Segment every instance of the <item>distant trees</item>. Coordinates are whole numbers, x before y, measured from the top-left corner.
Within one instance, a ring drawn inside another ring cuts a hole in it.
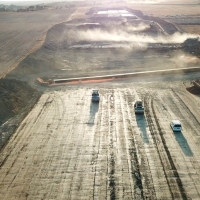
[[[76,4],[58,4],[54,5],[42,4],[26,6],[22,6],[12,5],[13,4],[9,5],[0,4],[0,12],[5,12],[3,11],[12,12],[21,12],[34,11],[38,11],[48,9],[61,9],[65,8],[64,9],[68,8],[69,9],[73,7],[76,7]]]

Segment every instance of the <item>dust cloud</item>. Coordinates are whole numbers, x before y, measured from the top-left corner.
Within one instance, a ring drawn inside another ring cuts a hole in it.
[[[182,65],[184,68],[185,66],[185,64],[196,64],[200,63],[199,59],[197,57],[190,55],[181,53],[177,53],[170,59],[179,66]]]
[[[141,23],[139,24],[134,26],[128,25],[130,26],[125,26],[123,30],[129,32],[137,32],[135,31],[139,32],[137,31],[142,31],[146,30],[150,28],[150,25],[148,24]]]
[[[102,30],[98,29],[78,30],[76,33],[70,34],[74,37],[71,39],[75,39],[77,41],[99,42],[99,41],[120,42],[142,43],[147,43],[145,44],[152,43],[161,43],[165,44],[172,43],[176,44],[183,43],[186,39],[191,38],[195,38],[199,37],[199,35],[183,33],[175,33],[172,35],[164,35],[150,36],[143,33],[132,33],[128,31],[127,30],[131,30],[131,26],[125,30]],[[138,27],[133,27],[134,31],[138,28],[142,29],[139,25]]]

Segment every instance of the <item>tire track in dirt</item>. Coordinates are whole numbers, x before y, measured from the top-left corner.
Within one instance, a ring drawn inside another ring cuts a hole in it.
[[[80,161],[81,156],[85,158],[81,151],[81,141],[84,142],[85,128],[81,128],[86,121],[87,121],[86,116],[83,115],[83,118],[79,118],[78,113],[72,108],[75,104],[77,109],[82,113],[87,112],[87,108],[88,106],[84,98],[85,94],[81,91],[70,92],[68,95],[68,99],[63,99],[65,103],[66,112],[63,118],[64,119],[63,124],[61,124],[62,128],[60,128],[62,132],[66,135],[65,140],[61,144],[63,150],[61,153],[61,161],[62,159],[61,166],[61,185],[58,191],[59,191],[60,199],[74,199],[74,195],[75,196],[80,194],[76,190],[78,187],[81,193],[84,183],[87,187],[87,182],[88,180],[86,176],[84,181],[82,177],[81,173],[86,173],[85,165],[81,166]],[[80,134],[79,136],[77,129],[80,125]],[[91,173],[88,169],[89,175]]]
[[[114,103],[113,90],[110,96],[109,94],[108,98],[107,96],[108,100],[108,124],[109,128],[108,135],[109,146],[108,155],[108,170],[109,182],[108,186],[109,192],[109,199],[114,200],[117,198],[116,189],[116,177],[115,170],[116,158],[115,149],[116,151],[114,144],[114,138],[113,134],[115,134],[115,130],[114,122],[115,120],[113,116],[114,109]]]
[[[184,188],[178,172],[172,157],[166,143],[166,141],[163,135],[163,131],[159,123],[155,110],[153,98],[149,96],[149,105],[147,99],[145,101],[146,109],[146,113],[148,116],[148,121],[151,129],[151,133],[153,136],[154,141],[158,152],[159,158],[161,162],[165,178],[168,186],[169,186],[169,190],[171,194],[171,198],[174,199],[180,198],[186,200],[188,199]],[[154,97],[155,99],[155,94]],[[155,131],[152,130],[154,129]]]
[[[48,133],[48,135],[49,141],[46,141],[46,144],[51,144],[48,146],[52,147],[57,146],[57,147],[62,146],[62,140],[59,139],[59,134],[56,133],[60,131],[61,123],[65,113],[65,105],[61,95],[59,92],[53,92],[51,96],[52,96],[52,103],[53,109],[50,110],[54,112],[54,114],[51,122],[48,123],[47,127],[52,130],[52,131]],[[55,200],[56,196],[56,192],[59,188],[59,184],[62,180],[61,178],[62,174],[60,172],[60,164],[59,162],[59,167],[55,168],[53,167],[53,163],[56,162],[57,156],[62,155],[62,153],[63,153],[61,148],[56,148],[53,150],[49,150],[50,154],[53,155],[58,155],[53,157],[47,155],[44,157],[48,158],[46,164],[48,166],[42,166],[47,169],[43,171],[49,172],[48,171],[52,172],[50,176],[47,172],[45,178],[49,178],[54,180],[53,182],[58,184],[49,184],[47,187],[49,192],[48,193],[47,197],[54,198]],[[42,173],[40,178],[43,179],[45,173],[46,172]],[[58,181],[58,177],[60,178]]]
[[[189,109],[185,103],[178,95],[174,90],[168,90],[167,94],[164,95],[160,101],[161,106],[168,105],[166,108],[168,112],[165,113],[170,121],[171,116],[175,116],[182,121],[183,127],[183,131],[179,133],[173,133],[171,129],[170,130],[172,133],[171,140],[174,140],[174,145],[172,146],[177,146],[177,151],[172,153],[180,155],[176,155],[177,159],[176,165],[178,170],[181,174],[183,170],[186,171],[188,175],[181,178],[184,186],[187,189],[187,185],[186,182],[193,186],[193,190],[187,190],[187,197],[188,196],[196,195],[200,198],[200,191],[198,186],[199,182],[199,176],[197,171],[200,167],[199,159],[199,150],[198,152],[199,147],[198,138],[199,123],[196,118],[193,114]],[[160,112],[159,117],[162,116],[162,112]],[[187,120],[187,125],[185,124],[185,120]],[[187,95],[184,96],[187,98]],[[192,124],[189,122],[192,121]]]
[[[132,130],[136,133],[133,136],[135,142],[134,142],[137,149],[138,154],[138,158],[140,158],[139,166],[139,170],[141,175],[141,182],[142,180],[144,198],[148,199],[156,199],[156,194],[154,186],[154,181],[152,176],[150,163],[149,159],[151,159],[151,154],[153,146],[152,145],[153,142],[150,134],[148,128],[148,124],[147,124],[145,115],[136,115],[134,111],[134,104],[135,100],[139,98],[143,101],[145,92],[142,88],[137,89],[129,89],[129,87],[126,96],[128,104],[126,105],[129,107],[128,111],[131,121],[132,126]]]
[[[29,125],[29,130],[27,131],[31,131],[31,130],[39,117],[42,113],[47,112],[43,110],[46,108],[42,105],[47,103],[45,102],[48,102],[49,98],[49,96],[47,95],[42,95],[44,96],[40,99],[39,100],[37,104],[36,105],[33,110],[36,111],[38,108],[38,112],[37,116],[36,116],[34,121],[30,127]],[[11,146],[9,148],[9,152],[6,152],[9,154],[18,143],[19,141],[20,143],[21,138],[20,134],[15,134],[9,139],[15,142],[13,143],[15,144],[11,144]],[[17,132],[21,132],[22,130],[22,136],[24,131],[26,125],[27,125],[26,121],[29,120],[30,120],[34,117],[29,114],[23,121],[16,131]],[[26,137],[30,135],[25,135],[23,136],[27,138],[25,139],[29,139]],[[3,150],[4,149],[0,150],[3,151]]]
[[[11,146],[7,147],[6,145],[4,152],[9,153],[9,158],[11,159],[7,160],[6,166],[10,166],[7,169],[7,173],[4,174],[4,176],[1,176],[1,179],[4,183],[9,176],[9,184],[7,189],[8,191],[4,197],[5,199],[9,199],[9,191],[13,191],[17,184],[15,180],[17,176],[18,177],[25,177],[25,175],[28,170],[21,170],[25,168],[26,168],[26,164],[30,158],[27,153],[27,149],[29,149],[31,145],[31,143],[29,144],[25,143],[32,137],[32,134],[30,133],[34,133],[35,123],[30,123],[33,125],[29,126],[29,119],[31,121],[34,119],[32,114],[30,113],[24,120],[23,124],[21,125],[11,139],[12,142],[10,142]],[[39,107],[38,111],[39,110],[43,110],[43,106],[45,101],[48,100],[48,95],[47,95],[42,98],[39,101],[35,107]],[[32,170],[29,176],[30,180],[34,174]],[[13,171],[15,171],[14,175],[12,179],[11,178],[10,174],[13,174]],[[44,112],[43,111],[43,115],[45,112],[48,116],[48,110]],[[23,188],[24,188],[28,185],[24,183]],[[18,195],[24,195],[19,193]],[[8,149],[10,151],[5,151]]]
[[[127,94],[125,89],[122,94],[120,91],[119,97],[121,104],[121,109],[123,122],[124,132],[124,138],[126,145],[125,144],[126,148],[127,152],[126,151],[129,170],[129,176],[130,176],[129,180],[131,185],[132,191],[132,198],[135,199],[144,199],[143,188],[142,182],[141,180],[141,176],[139,168],[139,160],[138,151],[135,139],[135,132],[132,126],[132,117],[130,114],[130,112],[127,99],[126,98]]]
[[[131,169],[129,165],[130,163],[129,161],[128,163],[127,152],[127,148],[128,148],[126,143],[127,141],[124,134],[125,133],[123,125],[123,116],[121,108],[121,103],[125,103],[123,102],[121,102],[121,94],[119,90],[116,90],[115,93],[115,103],[116,123],[116,129],[117,151],[117,155],[119,162],[120,166],[118,167],[118,171],[120,171],[122,173],[120,181],[119,183],[122,183],[119,185],[122,185],[122,189],[119,199],[126,199],[133,198],[133,189],[132,172],[129,170]]]
[[[95,194],[98,185],[96,185],[96,179],[98,176],[96,169],[96,167],[99,168],[98,164],[99,139],[99,125],[100,121],[99,115],[93,106],[94,106],[88,98],[88,95],[86,94],[82,101],[83,101],[84,109],[81,106],[79,112],[82,113],[82,118],[79,117],[80,121],[77,121],[77,128],[75,128],[73,135],[78,134],[75,143],[75,150],[71,153],[72,157],[70,166],[69,167],[69,172],[72,176],[70,181],[69,194],[69,199],[74,199],[81,198],[84,193],[87,197],[92,199]],[[92,117],[94,121],[90,121],[91,115],[96,113],[96,115]],[[73,170],[70,170],[71,165],[74,167]],[[95,182],[95,189],[94,186],[94,180]],[[75,158],[76,162],[73,162]],[[77,97],[79,96],[77,93]]]
[[[52,93],[52,98],[54,99],[52,103],[53,109],[51,109],[53,115],[53,119],[49,114],[49,118],[46,124],[47,131],[44,137],[41,148],[37,152],[34,159],[37,163],[39,160],[38,166],[39,170],[36,173],[31,183],[32,187],[34,188],[31,195],[35,196],[42,186],[37,184],[39,180],[42,182],[48,182],[50,183],[43,186],[46,192],[45,194],[40,193],[41,198],[51,198],[56,199],[55,193],[56,195],[60,189],[60,183],[62,186],[62,182],[65,181],[66,169],[66,165],[72,160],[70,159],[65,160],[65,148],[71,148],[67,146],[68,140],[61,139],[63,132],[63,128],[64,124],[62,124],[60,120],[62,116],[66,118],[63,114],[67,108],[67,106],[65,110],[66,103],[63,108],[63,100],[59,93]],[[58,163],[58,167],[55,168],[55,163]],[[44,161],[41,164],[40,161]],[[75,123],[73,127],[77,124]]]
[[[103,110],[102,105],[103,105],[102,101],[101,103],[91,102],[91,106],[98,107],[98,108],[101,107],[101,109],[98,109],[98,117],[94,117],[96,118],[96,124],[94,136],[93,148],[92,152],[91,165],[94,165],[94,174],[93,193],[93,199],[98,198],[98,196],[102,196],[103,199],[106,199],[106,195],[101,193],[101,190],[102,192],[104,187],[104,193],[105,191],[105,189],[104,186],[101,187],[103,177],[100,176],[102,175],[103,176],[101,165],[101,160],[103,156],[101,152],[102,150],[102,134],[106,134],[105,133],[102,129],[104,122],[104,116],[102,112]],[[107,167],[106,170],[105,169],[104,174],[106,173]],[[101,102],[102,100],[104,98],[101,98]],[[106,162],[106,160],[103,161]],[[105,179],[104,181],[106,182]]]
[[[87,175],[85,178],[86,180],[83,179],[87,170],[85,162],[85,138],[87,134],[86,127],[85,125],[87,120],[87,115],[83,115],[80,119],[77,112],[73,119],[72,125],[73,129],[69,130],[68,141],[66,138],[66,142],[60,142],[65,149],[57,155],[61,155],[67,159],[61,164],[63,165],[62,170],[64,170],[59,173],[63,174],[63,179],[60,179],[63,181],[63,185],[66,185],[66,179],[70,180],[69,181],[67,188],[61,188],[67,192],[67,198],[72,199],[76,197],[80,198],[80,194],[83,193],[84,195],[83,186],[85,184],[87,184]],[[73,103],[71,103],[72,108],[69,108],[71,102],[65,102],[66,110],[66,114],[64,118],[65,120],[66,116],[70,121],[70,117],[68,113],[69,111],[73,112],[73,105],[77,105],[76,106],[80,113],[87,113],[88,105],[85,101],[87,101],[84,96],[85,91],[79,90],[71,96],[74,98],[72,99]],[[88,148],[90,148],[91,141],[88,139]],[[93,177],[89,177],[91,182]],[[61,192],[61,196],[64,196],[63,192]],[[73,141],[68,144],[71,139]],[[67,134],[64,131],[63,134]],[[89,169],[89,175],[91,173]],[[66,127],[67,125],[62,124]],[[62,130],[64,128],[59,128]],[[93,137],[90,138],[93,140]],[[91,183],[92,186],[92,181]]]

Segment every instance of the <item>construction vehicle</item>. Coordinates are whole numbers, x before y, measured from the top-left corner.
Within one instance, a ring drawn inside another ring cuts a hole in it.
[[[181,122],[178,120],[172,120],[170,124],[171,127],[174,132],[181,132],[182,128]]]
[[[100,100],[100,98],[98,90],[93,90],[92,95],[92,100],[91,98],[92,102],[99,102]]]
[[[143,102],[141,100],[137,100],[134,105],[134,110],[136,114],[144,114],[144,109]]]

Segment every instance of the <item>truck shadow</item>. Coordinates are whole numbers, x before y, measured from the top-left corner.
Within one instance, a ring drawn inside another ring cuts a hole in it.
[[[87,124],[90,126],[93,126],[94,124],[95,116],[99,109],[99,102],[91,102],[90,107],[90,112],[89,119]]]
[[[189,157],[193,156],[193,154],[187,142],[187,141],[182,133],[183,132],[174,132],[175,137],[184,154],[187,156],[191,156]]]
[[[147,125],[146,119],[144,115],[145,114],[138,114],[134,115],[136,116],[137,127],[138,126],[140,130],[140,134],[144,142],[145,143],[149,143],[149,140],[146,129]]]

